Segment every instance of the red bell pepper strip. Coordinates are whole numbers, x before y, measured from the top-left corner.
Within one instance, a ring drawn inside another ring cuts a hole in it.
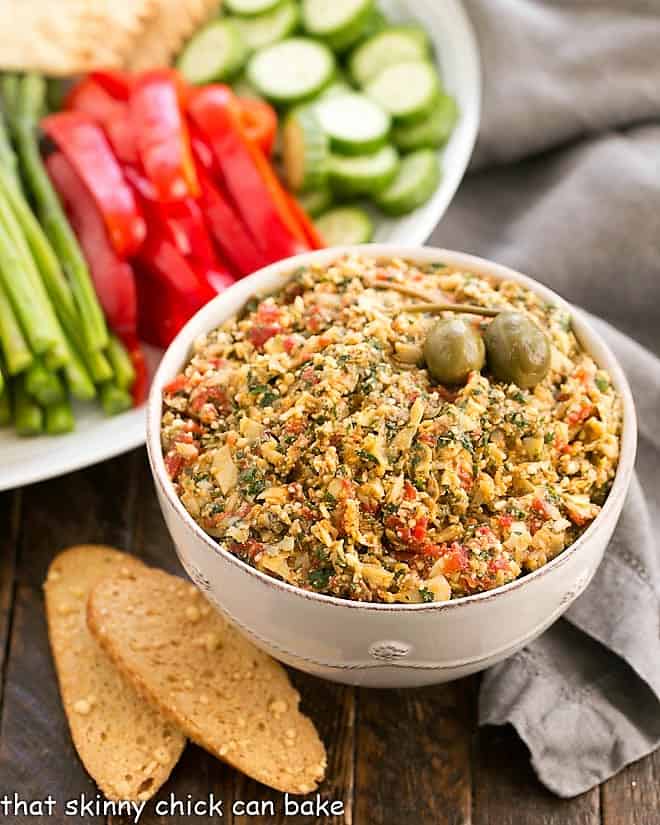
[[[178,249],[168,232],[162,233],[158,225],[150,226],[150,231],[138,255],[138,259],[142,268],[147,270],[158,280],[170,290],[170,294],[175,296],[182,313],[188,318],[215,296],[215,291],[203,278],[198,275]]]
[[[166,348],[186,322],[187,318],[178,303],[176,293],[168,284],[164,284],[159,277],[154,275],[138,261],[136,265],[136,282],[138,298],[138,331],[140,339],[156,347]]]
[[[234,276],[217,254],[198,201],[190,198],[168,204],[159,203],[156,198],[155,188],[138,170],[128,167],[125,171],[127,179],[134,189],[150,227],[155,228],[163,237],[167,237],[177,248],[198,275],[209,284],[214,291],[218,293],[235,280]]]
[[[112,97],[104,87],[89,76],[75,86],[68,95],[65,102],[65,109],[82,112],[88,115],[103,128],[110,144],[119,161],[126,164],[138,164],[138,157],[136,139],[129,116],[128,105]]]
[[[270,190],[255,162],[252,151],[261,154],[245,136],[240,125],[237,101],[231,90],[224,86],[216,85],[201,89],[190,96],[189,113],[211,147],[220,166],[226,187],[244,222],[270,262],[291,256],[308,249],[308,245],[295,234],[283,219]]]
[[[277,130],[277,115],[272,106],[262,100],[250,98],[239,98],[239,114],[242,127],[247,137],[259,146],[266,156],[270,157],[273,152]]]
[[[188,197],[195,197],[200,193],[192,154],[188,129],[182,106],[183,91],[177,74],[170,70],[158,70],[145,73],[138,78],[132,89],[129,103],[133,125],[137,138],[138,152],[146,175],[155,187],[158,199],[165,204]]]
[[[216,242],[232,267],[242,276],[250,274],[265,266],[269,261],[260,249],[223,193],[204,172],[198,170],[202,190],[200,204],[210,230]]]
[[[288,194],[280,182],[271,164],[257,145],[248,142],[248,146],[253,162],[257,168],[268,190],[282,220],[296,239],[303,245],[303,249],[309,249],[308,240],[304,231],[297,219],[290,209]]]
[[[42,120],[41,125],[47,135],[53,139],[90,192],[97,207],[103,217],[111,242],[118,255],[125,258],[135,253],[142,243],[146,234],[146,225],[130,188],[102,130],[89,115],[78,112],[60,112],[48,116]]]
[[[129,73],[116,70],[97,70],[91,72],[87,77],[104,88],[104,90],[117,100],[121,101],[128,102],[133,82],[133,78]]]
[[[290,210],[292,214],[297,220],[303,231],[311,248],[314,250],[325,248],[326,244],[309,216],[294,196],[287,192],[286,195]]]
[[[135,377],[131,391],[134,406],[138,407],[146,401],[149,382],[148,370],[144,352],[136,336],[125,338],[123,342],[126,348],[135,373]]]
[[[75,233],[80,243],[89,266],[98,297],[110,327],[124,341],[135,337],[137,326],[137,305],[134,275],[131,265],[119,257],[109,241],[104,222],[91,195],[64,154],[56,151],[46,159],[47,170],[62,200]]]

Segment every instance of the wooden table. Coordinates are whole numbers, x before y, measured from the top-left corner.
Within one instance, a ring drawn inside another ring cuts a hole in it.
[[[211,792],[225,801],[224,821],[236,823],[298,821],[361,825],[463,825],[658,825],[660,821],[660,752],[632,766],[601,787],[570,801],[557,800],[535,780],[526,750],[511,728],[478,729],[476,721],[477,678],[442,686],[408,691],[380,691],[342,687],[292,672],[303,698],[302,707],[315,721],[329,750],[328,778],[320,789],[323,799],[343,801],[346,813],[333,817],[283,817],[283,797],[249,780],[190,744],[158,799],[207,799]],[[51,817],[0,814],[0,822],[91,823],[132,821],[101,816],[66,817],[63,802],[85,795],[88,801],[95,798],[96,788],[79,763],[71,743],[59,699],[47,642],[41,587],[54,551],[76,543],[107,543],[131,551],[150,563],[181,572],[157,505],[144,451],[138,450],[101,465],[18,491],[0,494],[0,666],[2,670],[0,748],[0,802],[5,792],[22,800],[45,800],[50,792],[58,803]],[[274,816],[231,815],[232,800],[272,800],[278,813]],[[218,822],[209,816],[158,816],[147,808],[140,823]]]

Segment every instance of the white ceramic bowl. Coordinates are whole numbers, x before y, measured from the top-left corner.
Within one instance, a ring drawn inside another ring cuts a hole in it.
[[[374,245],[362,247],[325,250],[280,262],[237,283],[199,312],[184,328],[167,351],[156,374],[149,400],[147,446],[161,508],[184,568],[216,607],[257,645],[285,663],[310,673],[340,682],[381,687],[415,686],[448,681],[488,667],[518,650],[552,624],[587,587],[605,551],[621,511],[632,473],[636,449],[636,421],[632,396],[623,372],[609,349],[578,312],[551,291],[519,273],[475,257],[444,250]],[[403,257],[422,262],[438,262],[519,282],[572,313],[574,330],[582,345],[609,374],[624,403],[624,418],[621,455],[613,486],[601,513],[575,543],[546,566],[495,590],[447,602],[412,605],[366,604],[303,591],[252,568],[218,545],[194,522],[180,502],[166,473],[160,445],[161,388],[179,372],[187,360],[193,340],[238,311],[251,296],[279,287],[296,267],[314,262],[328,263],[349,251],[369,256]]]

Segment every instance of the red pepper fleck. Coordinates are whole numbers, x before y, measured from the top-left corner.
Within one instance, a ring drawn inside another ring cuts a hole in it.
[[[405,500],[415,500],[417,496],[417,493],[415,488],[407,479],[404,483],[404,487],[403,496]]]
[[[163,387],[163,392],[169,394],[173,394],[181,391],[185,389],[187,384],[187,377],[183,374],[179,374],[177,377]]]
[[[513,517],[507,514],[500,516],[498,520],[500,525],[504,529],[509,529],[513,522]]]
[[[260,324],[252,327],[249,332],[249,338],[254,347],[260,350],[268,340],[281,332],[281,327],[277,324]]]
[[[168,452],[165,456],[164,459],[166,469],[172,481],[176,480],[183,466],[184,462],[183,457],[174,449]]]
[[[281,314],[281,308],[275,304],[263,303],[259,305],[256,315],[259,322],[265,324],[277,322],[279,321]]]

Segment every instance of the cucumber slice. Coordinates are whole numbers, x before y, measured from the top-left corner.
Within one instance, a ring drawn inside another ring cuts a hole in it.
[[[234,20],[242,35],[247,48],[251,51],[256,51],[288,37],[296,30],[300,20],[300,15],[298,7],[295,3],[287,0],[270,11],[254,17],[235,18]]]
[[[452,96],[442,93],[428,118],[418,123],[407,126],[396,126],[392,131],[392,139],[395,145],[403,152],[408,152],[423,148],[439,148],[447,141],[456,123],[458,116],[458,108],[455,100]]]
[[[329,137],[332,148],[341,153],[353,155],[373,153],[385,144],[391,127],[391,118],[382,108],[365,96],[358,93],[348,93],[343,95],[334,95],[319,102],[315,107],[319,117],[320,125]]]
[[[375,35],[356,48],[349,59],[349,70],[352,78],[359,86],[364,86],[377,76],[385,69],[398,63],[419,60],[427,60],[431,54],[430,44],[426,33],[415,26],[397,26],[388,28]]]
[[[328,171],[328,140],[314,107],[298,107],[288,115],[284,124],[282,146],[283,153],[284,175],[289,188],[295,192],[299,192],[317,188],[326,182]]]
[[[261,94],[275,103],[284,104],[292,104],[317,95],[332,79],[335,69],[335,57],[325,45],[307,38],[289,38],[257,52],[248,63],[247,74],[249,80]]]
[[[332,192],[327,186],[323,188],[303,193],[297,196],[297,200],[302,207],[312,218],[316,218],[329,209],[333,202]]]
[[[189,41],[177,61],[177,67],[187,81],[195,85],[204,85],[212,82],[231,79],[239,73],[247,59],[247,48],[238,27],[229,19],[215,20],[203,28]]]
[[[342,80],[336,80],[320,92],[319,100],[323,100],[351,93],[354,91],[352,87],[349,84]]]
[[[401,216],[413,211],[428,201],[437,189],[441,175],[440,164],[436,152],[430,149],[423,149],[406,156],[401,162],[399,172],[391,184],[376,196],[376,202],[383,212],[391,216]]]
[[[365,38],[369,38],[389,27],[389,23],[387,17],[380,8],[374,6],[374,8],[369,16],[362,35]]]
[[[331,154],[329,164],[329,172],[331,187],[340,197],[349,197],[361,195],[374,195],[389,185],[396,175],[399,165],[399,155],[392,146],[387,145],[374,154],[348,157],[339,155]]]
[[[243,15],[250,16],[263,14],[271,11],[278,6],[281,0],[224,0],[227,10],[237,15]]]
[[[440,86],[437,71],[430,63],[423,61],[400,62],[385,69],[366,85],[364,92],[391,114],[397,124],[409,124],[422,120],[431,112],[440,92]]]
[[[373,223],[369,215],[363,210],[357,207],[346,206],[330,210],[319,217],[315,223],[323,241],[329,246],[353,245],[367,243],[372,239],[374,231]]]
[[[335,51],[343,51],[359,40],[365,30],[375,6],[375,0],[303,0],[302,7],[303,26],[309,34],[323,40]]]

